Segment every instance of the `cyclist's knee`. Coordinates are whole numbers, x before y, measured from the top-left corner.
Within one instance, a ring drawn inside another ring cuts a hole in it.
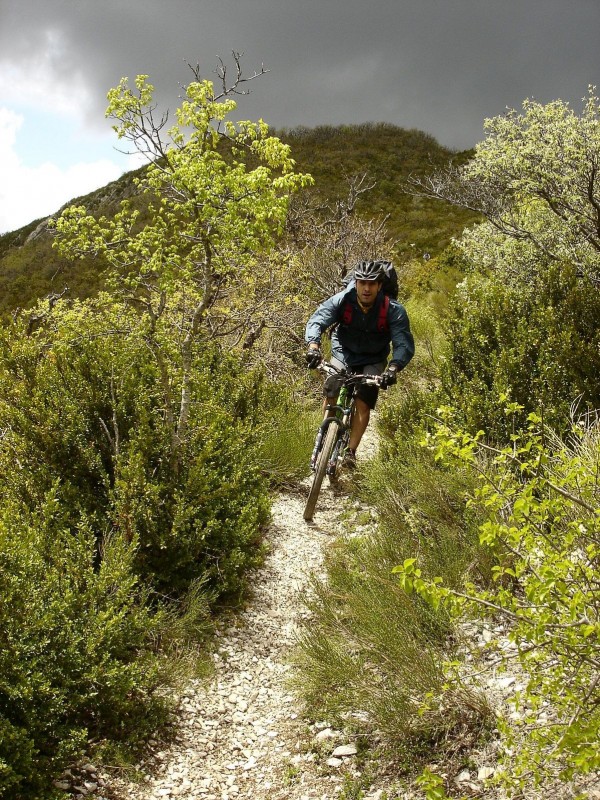
[[[371,410],[369,405],[364,400],[360,398],[356,398],[355,404],[357,412],[362,416],[366,416],[368,419]]]

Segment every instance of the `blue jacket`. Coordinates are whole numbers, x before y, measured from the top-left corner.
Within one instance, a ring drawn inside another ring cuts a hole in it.
[[[379,331],[378,326],[381,304],[384,300],[384,294],[380,291],[374,305],[367,313],[363,312],[358,303],[356,289],[352,285],[323,302],[309,319],[306,328],[305,341],[320,343],[323,332],[337,322],[331,338],[332,346],[332,355],[349,367],[359,367],[381,363],[386,363],[390,352],[390,343],[393,347],[391,361],[401,369],[407,365],[414,355],[415,347],[406,310],[398,301],[390,299],[387,315],[387,322],[389,330]],[[352,313],[350,323],[346,325],[341,320],[346,301],[352,305]]]

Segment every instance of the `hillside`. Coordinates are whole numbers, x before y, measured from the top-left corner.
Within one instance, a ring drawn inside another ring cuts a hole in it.
[[[299,169],[311,173],[315,179],[314,191],[330,201],[342,196],[347,192],[346,176],[367,173],[376,183],[374,189],[362,198],[359,211],[367,216],[387,215],[390,234],[399,240],[397,251],[398,261],[413,254],[427,252],[433,255],[442,251],[453,237],[474,220],[473,215],[451,206],[411,197],[402,193],[401,182],[412,173],[423,174],[454,159],[460,161],[468,157],[469,153],[456,153],[441,146],[429,135],[417,130],[406,130],[387,123],[367,123],[362,125],[308,128],[274,131],[280,138],[290,144]],[[88,260],[69,263],[53,250],[51,237],[45,229],[44,220],[36,220],[19,230],[0,236],[0,313],[8,313],[18,307],[27,307],[40,297],[68,286],[70,296],[84,297],[94,293],[101,282],[102,263]],[[98,190],[72,201],[104,215],[113,214],[122,199],[129,197],[141,204],[143,198],[135,198],[134,171]]]
[[[472,151],[456,152],[443,147],[431,135],[415,129],[407,130],[388,123],[366,123],[361,125],[343,126],[320,126],[312,129],[304,128],[276,131],[277,136],[291,145],[293,155],[300,170],[309,172],[315,177],[315,189],[328,198],[343,196],[346,191],[345,177],[365,173],[377,183],[358,207],[367,216],[389,215],[388,226],[391,236],[400,240],[396,251],[400,260],[416,253],[429,252],[431,256],[439,253],[449,244],[450,240],[475,219],[472,213],[448,204],[412,197],[402,192],[402,183],[411,174],[424,175],[450,162],[461,163],[468,159]]]

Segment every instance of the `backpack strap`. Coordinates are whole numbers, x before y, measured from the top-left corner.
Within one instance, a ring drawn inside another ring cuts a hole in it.
[[[353,310],[351,302],[347,299],[345,299],[342,308],[340,320],[342,324],[346,325],[346,326],[351,324],[353,314]]]
[[[383,300],[380,306],[378,317],[377,329],[379,333],[384,333],[389,332],[388,313],[390,303],[390,299],[388,295],[384,295]]]

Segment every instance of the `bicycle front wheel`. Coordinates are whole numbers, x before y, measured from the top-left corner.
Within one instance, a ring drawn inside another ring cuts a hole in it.
[[[313,479],[304,511],[304,519],[308,521],[312,519],[317,500],[321,489],[322,484],[338,435],[338,425],[332,421],[328,427],[323,445],[319,454]]]

